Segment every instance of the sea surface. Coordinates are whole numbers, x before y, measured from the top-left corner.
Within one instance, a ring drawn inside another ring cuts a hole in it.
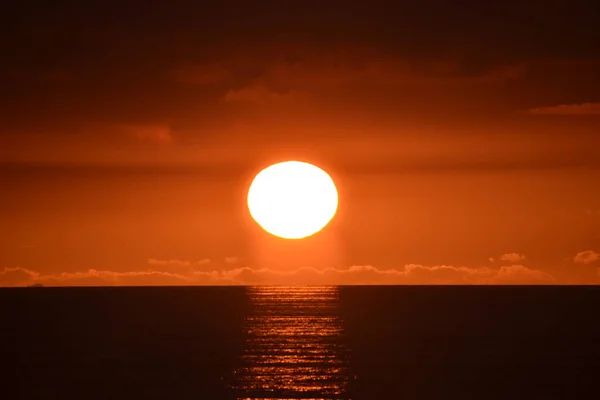
[[[513,286],[370,286],[366,287],[260,286],[252,287],[123,287],[101,288],[0,288],[0,353],[3,369],[0,396],[7,399],[266,399],[591,399],[600,392],[600,287]]]

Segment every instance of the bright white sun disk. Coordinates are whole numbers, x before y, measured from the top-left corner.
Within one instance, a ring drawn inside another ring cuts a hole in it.
[[[335,215],[338,204],[338,194],[332,178],[323,170],[311,164],[297,161],[288,161],[272,165],[263,170],[256,176],[251,185],[248,194],[248,205],[251,216],[264,230],[276,236],[288,239],[299,239],[312,235],[325,227]]]

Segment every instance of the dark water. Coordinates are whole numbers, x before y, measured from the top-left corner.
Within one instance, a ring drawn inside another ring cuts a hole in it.
[[[595,398],[600,388],[600,287],[195,287],[165,288],[29,288],[0,290],[0,353],[3,370],[1,392],[3,398],[18,399],[307,399],[550,399]]]

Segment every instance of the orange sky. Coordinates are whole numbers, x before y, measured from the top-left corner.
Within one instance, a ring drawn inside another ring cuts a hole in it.
[[[193,2],[179,1],[176,7],[151,2],[120,4],[108,0],[101,5],[37,6],[36,11],[15,2],[0,18],[8,34],[0,37],[0,49],[7,60],[0,69],[0,180],[2,199],[0,210],[0,285],[197,284],[284,283],[435,283],[600,283],[600,97],[600,54],[596,45],[600,39],[591,2],[557,2],[550,4],[489,5],[471,1],[450,5],[433,2],[370,2],[368,7],[333,1],[324,6],[309,2],[233,2],[201,7]],[[308,160],[326,169],[337,182],[341,201],[338,215],[323,232],[305,241],[287,242],[269,237],[250,220],[244,200],[252,176],[269,163],[287,159]]]

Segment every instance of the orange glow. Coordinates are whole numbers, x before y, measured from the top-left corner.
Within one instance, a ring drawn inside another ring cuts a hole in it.
[[[276,236],[287,239],[301,239],[317,233],[327,225],[336,213],[338,202],[338,194],[332,178],[323,170],[311,164],[297,161],[288,161],[272,165],[261,171],[254,179],[249,189],[248,196],[248,208],[253,219],[266,231]]]

